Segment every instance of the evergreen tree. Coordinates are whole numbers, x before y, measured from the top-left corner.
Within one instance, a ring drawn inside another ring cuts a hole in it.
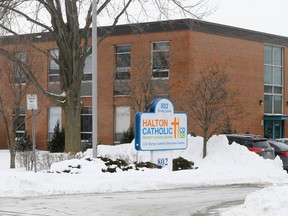
[[[64,152],[65,146],[65,131],[63,127],[61,131],[60,128],[60,124],[58,120],[54,129],[54,133],[52,139],[49,143],[48,145],[48,149],[51,153],[60,152]]]

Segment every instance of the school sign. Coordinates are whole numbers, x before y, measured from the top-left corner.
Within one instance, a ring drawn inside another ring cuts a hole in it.
[[[171,101],[164,98],[155,99],[150,106],[148,112],[138,112],[135,117],[135,150],[148,151],[175,150],[182,150],[186,149],[187,145],[187,115],[184,113],[174,113],[174,107]]]

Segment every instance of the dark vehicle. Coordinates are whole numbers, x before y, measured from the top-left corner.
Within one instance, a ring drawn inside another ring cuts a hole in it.
[[[284,168],[287,172],[288,170],[288,145],[284,143],[272,140],[268,140],[269,143],[271,147],[273,147],[275,151],[275,155],[278,156],[279,156],[283,163],[283,170]]]
[[[231,144],[234,142],[247,147],[249,151],[255,152],[256,153],[260,156],[266,159],[274,159],[275,157],[274,147],[273,149],[268,142],[268,139],[264,138],[260,136],[247,134],[242,135],[238,134],[228,134],[226,135],[230,145]]]

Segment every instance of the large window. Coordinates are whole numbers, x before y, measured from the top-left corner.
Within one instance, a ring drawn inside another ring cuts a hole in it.
[[[14,115],[14,117],[16,117],[14,125],[16,132],[16,138],[23,137],[25,133],[25,110],[24,108],[20,108],[18,109],[14,109],[13,113]]]
[[[26,79],[25,74],[19,66],[19,65],[15,63],[14,66],[14,83],[17,84],[21,84],[26,83]],[[27,62],[27,57],[25,52],[19,52],[21,53],[16,53],[16,58],[21,61],[25,63]]]
[[[81,140],[83,141],[87,141],[91,142],[92,140],[92,107],[83,107],[81,111]]]
[[[115,58],[116,66],[115,79],[118,80],[125,80],[130,79],[130,59],[131,49],[131,45],[127,44],[123,45],[117,45],[115,48]]]
[[[122,106],[118,106],[120,107],[116,107],[115,114],[115,131],[114,142],[117,143],[122,139],[123,135],[123,133],[129,129],[130,125],[130,107]]]
[[[267,114],[283,114],[283,51],[281,47],[265,45],[264,50],[264,112]]]
[[[54,107],[49,107],[48,112],[48,139],[50,142],[52,138],[54,133],[54,129],[58,121],[59,123],[60,130],[62,127],[61,116],[61,107],[56,106]]]
[[[169,76],[169,42],[161,41],[163,42],[153,42],[152,45],[152,58],[153,56],[152,65],[152,77],[155,78],[168,78]]]
[[[60,80],[59,70],[59,66],[52,58],[49,63],[49,82],[59,82]],[[83,75],[82,80],[85,81],[91,81],[92,79],[92,54],[85,59],[85,65],[83,71]],[[50,51],[50,55],[55,58],[58,59],[59,57],[59,50],[57,49],[55,49]]]

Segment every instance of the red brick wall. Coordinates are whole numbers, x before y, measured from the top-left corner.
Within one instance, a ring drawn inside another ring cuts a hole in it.
[[[242,114],[232,122],[233,127],[238,133],[242,133],[246,132],[263,135],[263,124],[264,106],[259,105],[259,100],[264,101],[264,44],[257,42],[197,32],[185,31],[176,31],[172,32],[168,32],[118,36],[107,37],[100,45],[98,49],[98,141],[107,144],[112,144],[114,140],[114,112],[116,106],[129,106],[130,102],[129,97],[117,96],[113,95],[115,55],[114,46],[118,44],[131,44],[131,73],[133,73],[133,64],[146,60],[151,57],[151,43],[157,41],[170,41],[170,72],[169,81],[170,93],[169,95],[175,107],[175,111],[189,111],[186,104],[185,98],[189,97],[189,92],[187,86],[199,78],[199,72],[205,67],[213,65],[218,65],[228,74],[231,81],[230,84],[233,91],[237,92],[239,105],[243,110]],[[36,137],[38,149],[46,149],[47,131],[47,110],[49,106],[53,105],[34,88],[33,86],[29,92],[38,94],[39,112],[36,116]],[[34,67],[41,84],[47,88],[48,66],[48,57],[42,54],[35,53],[34,58],[35,62]],[[201,135],[201,131],[193,121],[189,117],[189,132],[194,132],[198,135]],[[5,135],[3,125],[0,125],[0,148],[6,148]],[[46,42],[37,44],[37,45],[47,50],[56,48],[56,44],[52,42]],[[83,106],[91,106],[91,98],[84,97],[83,102]],[[26,129],[31,132],[31,120],[27,120]],[[131,124],[133,124],[135,114],[131,111]],[[285,62],[288,62],[287,49],[285,49]],[[285,95],[284,104],[288,99],[288,95],[285,89]],[[288,134],[288,126],[285,122],[285,134]],[[284,112],[288,114],[288,107],[284,106]],[[288,82],[288,77],[284,75],[285,83]],[[26,106],[26,97],[23,101],[23,106]],[[287,71],[288,63],[285,66],[285,72]],[[31,112],[27,111],[27,117]],[[6,90],[1,88],[1,92]]]

